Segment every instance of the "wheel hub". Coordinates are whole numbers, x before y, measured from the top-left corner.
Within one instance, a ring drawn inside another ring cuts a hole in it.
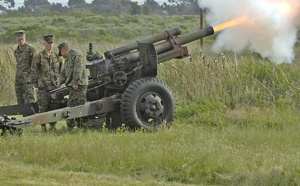
[[[164,107],[162,103],[162,99],[158,96],[154,94],[150,94],[150,95],[145,96],[144,109],[146,115],[150,118],[158,118],[162,115]]]

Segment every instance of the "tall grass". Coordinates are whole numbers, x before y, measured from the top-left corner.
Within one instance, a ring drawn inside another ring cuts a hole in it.
[[[178,101],[178,113],[174,124],[169,130],[163,129],[156,133],[147,133],[140,131],[135,133],[121,132],[113,133],[101,132],[76,133],[70,136],[60,128],[58,135],[42,135],[32,129],[25,130],[22,137],[8,137],[0,140],[0,150],[1,161],[7,162],[20,163],[24,166],[37,166],[63,173],[70,172],[103,175],[107,174],[122,177],[129,177],[135,180],[154,180],[158,182],[190,184],[243,185],[298,185],[300,181],[299,174],[298,132],[299,128],[298,99],[299,65],[295,63],[278,65],[262,59],[254,53],[248,53],[237,55],[230,53],[216,55],[203,50],[200,54],[193,54],[191,59],[173,60],[159,65],[159,77],[168,83],[174,92]],[[62,176],[64,180],[68,176]]]
[[[194,24],[198,20],[198,16],[164,16],[154,15],[150,16],[138,15],[139,16],[125,15],[101,14],[97,15],[85,14],[82,11],[81,14],[69,15],[62,15],[54,14],[51,16],[47,15],[39,16],[21,16],[17,17],[11,16],[7,16],[1,15],[0,24],[3,25],[0,29],[0,41],[6,43],[11,43],[13,40],[13,35],[14,31],[22,29],[28,32],[27,38],[31,41],[36,41],[43,36],[50,33],[61,39],[70,39],[75,37],[78,40],[82,42],[114,42],[122,40],[129,40],[142,39],[137,37],[151,36],[167,29],[178,27],[182,29],[183,33],[190,32],[196,29],[198,25]]]
[[[254,185],[297,185],[299,181],[299,157],[298,142],[299,138],[298,131],[300,126],[294,126],[281,130],[270,128],[264,130],[259,126],[246,129],[233,126],[227,127],[222,130],[216,130],[210,127],[194,127],[190,125],[177,125],[167,130],[161,130],[156,133],[145,133],[141,132],[131,133],[124,132],[112,134],[106,132],[99,134],[98,132],[78,133],[71,135],[31,135],[25,133],[22,137],[13,137],[0,140],[0,153],[2,162],[20,163],[24,166],[38,166],[60,172],[81,172],[86,174],[113,175],[120,177],[130,177],[137,180],[154,180],[164,182],[174,182],[187,184]]]
[[[11,104],[15,102],[14,84],[15,74],[15,70],[16,64],[14,59],[13,50],[12,48],[8,47],[0,47],[0,78],[0,87],[1,85],[0,92],[0,103],[7,105]]]
[[[279,106],[291,105],[295,107],[299,106],[298,104],[299,96],[298,92],[299,84],[298,80],[300,76],[298,72],[300,68],[298,63],[280,65],[260,58],[255,56],[257,54],[246,54],[246,56],[237,56],[233,57],[222,53],[212,58],[207,57],[203,54],[202,58],[198,56],[190,60],[174,60],[160,65],[160,77],[172,85],[177,94],[184,99],[211,99],[211,101],[219,101],[227,107],[233,108],[247,106],[264,106],[268,107],[274,105]]]
[[[299,80],[300,76],[298,72],[300,69],[299,63],[285,64],[280,65],[261,58],[254,53],[246,53],[239,55],[230,53],[209,55],[209,57],[202,52],[189,59],[179,60],[174,60],[160,65],[159,76],[169,84],[175,92],[180,105],[183,105],[182,110],[182,116],[187,115],[200,118],[194,122],[222,125],[227,122],[224,115],[232,110],[242,110],[254,107],[263,108],[270,108],[283,111],[287,109],[296,110],[299,108]],[[211,121],[203,121],[206,117],[201,114],[211,113],[207,116]]]
[[[167,82],[175,94],[177,102],[177,115],[175,121],[170,129],[162,129],[155,133],[118,131],[114,133],[104,131],[100,133],[91,131],[86,133],[78,132],[71,134],[66,133],[63,124],[59,123],[60,128],[57,134],[42,135],[37,127],[26,129],[21,137],[8,137],[0,139],[0,154],[1,158],[0,165],[0,179],[4,183],[20,184],[15,178],[30,176],[36,179],[38,183],[47,183],[42,177],[59,186],[64,181],[65,185],[75,183],[69,180],[71,175],[84,175],[95,180],[100,178],[94,175],[112,175],[125,180],[128,185],[134,185],[142,183],[146,185],[200,184],[211,185],[299,185],[299,161],[300,157],[298,145],[299,137],[299,69],[299,44],[295,47],[296,55],[295,61],[291,64],[283,64],[279,65],[262,58],[255,53],[245,51],[241,54],[226,52],[222,54],[215,54],[209,49],[213,38],[205,38],[206,48],[200,49],[197,42],[188,45],[192,55],[190,59],[172,60],[159,65],[159,78]],[[8,104],[15,102],[13,85],[15,68],[12,51],[13,44],[0,46],[0,86],[0,104]],[[152,30],[159,29],[168,25],[168,21],[163,22],[164,17],[127,17],[129,26],[140,24],[154,27],[144,35],[149,35]],[[126,39],[114,37],[113,32],[106,35],[110,42],[95,42],[95,50],[102,54],[106,50],[132,42],[129,35]],[[73,48],[78,48],[84,56],[88,43],[78,39],[70,38],[67,34],[66,38],[57,38],[57,43],[68,40]],[[168,19],[175,21],[169,24],[174,26],[188,20],[190,25],[195,17],[169,17]],[[76,23],[79,17],[58,17],[52,19],[65,19],[64,24],[80,27],[82,23]],[[100,25],[106,21],[98,15],[94,16],[84,18],[88,25],[94,22]],[[125,25],[123,18],[114,15],[108,17],[114,20],[119,25]],[[37,51],[42,49],[41,44],[37,41],[31,40]],[[40,173],[45,171],[56,172],[57,177]],[[11,170],[16,164],[21,164],[15,172]],[[22,184],[29,185],[31,180],[25,179]],[[30,173],[17,171],[26,169],[28,166]],[[122,33],[130,32],[130,28],[125,28]],[[157,27],[153,26],[152,20],[157,21]],[[74,31],[75,36],[80,38],[81,35]],[[98,185],[93,180],[89,185]],[[141,27],[137,27],[136,34]],[[128,183],[128,177],[132,182]]]

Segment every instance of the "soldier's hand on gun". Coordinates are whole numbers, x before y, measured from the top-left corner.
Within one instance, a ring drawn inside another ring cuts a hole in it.
[[[78,89],[78,85],[74,85],[72,86],[74,90],[77,90]]]
[[[39,88],[37,87],[33,89],[35,90],[33,91],[38,92],[39,90]]]
[[[56,88],[60,88],[61,87],[60,83],[56,83],[55,87],[56,85]]]

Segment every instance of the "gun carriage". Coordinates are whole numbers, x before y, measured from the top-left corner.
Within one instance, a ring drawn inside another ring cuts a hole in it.
[[[85,123],[91,128],[100,128],[105,123],[106,127],[113,129],[119,127],[123,124],[130,128],[144,128],[150,131],[154,131],[158,129],[162,123],[170,124],[173,120],[175,115],[175,103],[172,91],[164,82],[157,78],[157,70],[158,64],[172,59],[179,59],[189,56],[189,52],[186,46],[183,45],[213,34],[215,33],[212,27],[208,27],[180,36],[181,30],[177,28],[165,31],[161,33],[134,43],[111,50],[105,52],[103,57],[97,53],[93,53],[93,44],[89,43],[89,50],[86,57],[87,61],[86,66],[90,73],[87,95],[88,102],[84,105],[73,107],[62,106],[62,108],[42,113],[37,113],[38,107],[35,103],[23,105],[13,105],[0,107],[0,127],[3,132],[10,131],[19,131],[25,127],[59,121],[59,120],[77,118],[84,118]],[[58,97],[68,95],[68,87],[62,87],[51,91],[52,100]],[[8,115],[21,114],[25,116],[17,119]]]

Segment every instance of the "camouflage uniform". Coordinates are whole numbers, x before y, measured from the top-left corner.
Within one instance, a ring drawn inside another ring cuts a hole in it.
[[[78,51],[73,49],[69,49],[69,55],[66,57],[65,62],[59,77],[58,81],[60,84],[64,84],[68,87],[69,87],[70,92],[69,93],[69,99],[67,105],[70,107],[72,107],[80,105],[85,104],[86,100],[87,87],[88,83],[88,77],[86,73],[86,70],[84,62],[82,57]],[[67,125],[69,129],[71,129],[76,126],[75,125],[75,121],[79,122],[81,120],[79,119],[69,119],[71,120],[67,120]],[[68,45],[65,43],[61,43],[58,47],[60,51],[65,45]],[[78,86],[78,89],[74,90],[71,86]]]
[[[33,57],[35,53],[35,49],[30,45],[26,43],[24,45],[20,46],[19,45],[15,51],[14,50],[14,55],[17,62],[15,81],[15,91],[17,99],[17,104],[31,103],[35,102],[34,95],[33,87],[31,83],[31,65]],[[15,36],[19,38],[25,38],[24,31],[17,31],[16,33],[15,31]]]
[[[62,59],[59,55],[54,52],[53,51],[49,57],[44,49],[43,51],[34,56],[32,67],[32,82],[34,87],[38,88],[37,97],[37,102],[39,106],[39,112],[44,112],[60,108],[60,105],[62,101],[62,98],[57,98],[59,99],[52,100],[49,91],[50,91],[56,88],[55,86],[62,64]],[[53,35],[49,35],[44,37],[45,42],[53,42]],[[56,122],[50,124],[50,131],[55,130],[55,126]],[[45,124],[42,124],[43,131],[47,131]]]

